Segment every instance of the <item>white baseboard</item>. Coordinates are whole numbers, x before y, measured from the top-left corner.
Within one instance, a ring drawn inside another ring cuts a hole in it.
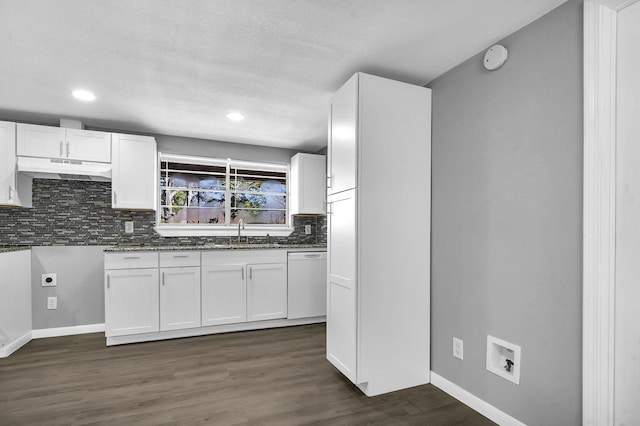
[[[463,403],[493,421],[502,426],[526,426],[525,424],[507,414],[472,394],[455,384],[442,377],[431,370],[431,383],[435,386],[442,390]]]
[[[30,331],[24,335],[15,340],[1,348],[0,349],[0,358],[4,358],[7,357],[26,344],[32,339],[32,332]]]
[[[105,332],[105,324],[104,323],[100,324],[94,324],[75,326],[52,328],[32,330],[32,338],[36,339],[43,338],[64,336],[82,334],[88,333]]]

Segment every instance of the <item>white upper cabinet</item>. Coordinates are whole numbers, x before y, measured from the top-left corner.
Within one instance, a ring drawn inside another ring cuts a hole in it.
[[[67,158],[71,159],[98,162],[111,162],[111,133],[74,129],[66,129],[66,150]]]
[[[292,215],[299,214],[326,214],[326,157],[322,155],[309,154],[299,153],[292,157],[291,162],[290,191],[290,212]]]
[[[335,94],[330,103],[329,132],[328,155],[329,160],[327,174],[327,193],[332,194],[357,187],[356,163],[358,110],[358,78],[352,78]]]
[[[24,156],[50,158],[109,163],[111,159],[111,134],[104,132],[36,125],[18,123],[17,128],[17,155]]]
[[[157,210],[158,179],[157,172],[157,155],[156,142],[154,137],[134,135],[118,134],[114,133],[112,139],[112,207],[116,209]]]
[[[20,207],[32,207],[32,178],[17,173],[16,160],[16,124],[12,122],[8,122],[0,121],[0,205]]]

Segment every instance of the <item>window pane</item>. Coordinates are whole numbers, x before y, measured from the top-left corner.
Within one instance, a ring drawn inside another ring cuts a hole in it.
[[[286,173],[282,172],[271,172],[255,170],[237,169],[231,169],[231,190],[239,191],[260,192],[286,193]]]
[[[286,215],[284,210],[259,210],[237,209],[231,213],[232,217],[231,224],[237,224],[240,219],[243,219],[245,224],[285,224],[285,219]]]
[[[161,223],[174,224],[225,224],[225,212],[223,207],[163,207],[161,215]]]
[[[184,206],[188,205],[188,200],[189,196],[188,191],[180,190],[168,190],[164,191],[165,192],[164,201],[163,205],[174,206]]]
[[[205,207],[224,207],[225,196],[225,192],[217,192],[201,191],[196,194],[194,201],[190,205]]]
[[[200,176],[199,179],[199,189],[211,189],[220,190],[224,191],[226,183],[224,177],[220,179],[214,177]]]

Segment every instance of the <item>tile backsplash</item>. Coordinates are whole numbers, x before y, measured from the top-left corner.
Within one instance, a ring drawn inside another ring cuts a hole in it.
[[[111,205],[111,182],[100,182],[37,179],[33,180],[33,209],[0,208],[0,246],[26,245],[31,246],[64,246],[141,244],[160,245],[188,245],[210,243],[227,243],[230,237],[162,237],[155,232],[155,212],[112,210]],[[303,244],[326,243],[326,216],[295,216],[294,221],[294,231],[289,237],[271,237],[272,242]],[[124,234],[124,225],[126,221],[134,221],[134,234]],[[305,225],[311,225],[312,232],[309,236],[304,233]],[[249,240],[264,241],[266,237],[249,237]]]

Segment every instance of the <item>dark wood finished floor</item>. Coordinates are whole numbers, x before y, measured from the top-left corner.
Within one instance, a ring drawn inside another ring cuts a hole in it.
[[[325,360],[325,325],[304,326],[234,333],[156,342],[106,347],[103,333],[34,340],[9,357],[0,360],[0,425],[78,425],[91,424],[158,425],[162,424],[261,425],[358,425],[369,424],[394,425],[488,425],[492,422],[433,386],[427,385],[371,398],[365,396]]]

